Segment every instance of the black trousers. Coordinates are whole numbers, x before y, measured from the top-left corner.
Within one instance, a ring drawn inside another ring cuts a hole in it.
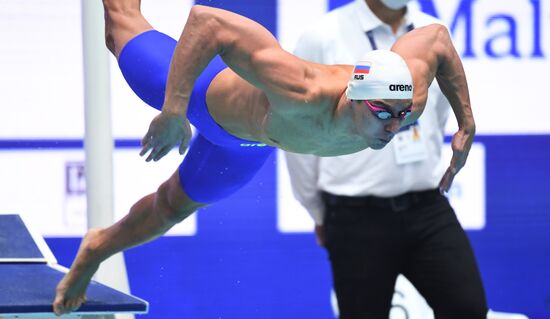
[[[468,319],[485,318],[488,310],[483,286],[473,252],[468,239],[447,199],[436,190],[413,192],[389,199],[369,196],[363,197],[348,197],[323,194],[326,209],[325,222],[326,247],[329,253],[332,268],[334,285],[338,301],[341,319],[388,319],[396,280],[398,274],[403,274],[418,290],[434,311],[436,319]]]

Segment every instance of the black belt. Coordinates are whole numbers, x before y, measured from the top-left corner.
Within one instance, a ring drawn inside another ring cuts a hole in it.
[[[390,209],[394,211],[403,211],[416,204],[429,199],[433,199],[441,195],[438,189],[431,189],[433,190],[419,191],[415,191],[392,197],[364,196],[346,196],[336,195],[325,192],[322,193],[322,197],[326,205],[333,206],[337,205],[354,206],[360,206],[364,207],[369,206]]]

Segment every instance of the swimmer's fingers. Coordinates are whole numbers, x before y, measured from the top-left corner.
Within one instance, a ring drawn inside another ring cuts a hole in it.
[[[153,147],[150,154],[149,155],[146,160],[148,162],[152,160],[154,161],[158,161],[166,155],[172,150],[173,146],[170,144],[160,148],[162,147]],[[185,151],[188,145],[188,142],[184,141],[180,144],[179,150],[180,154],[184,154]]]
[[[462,168],[465,164],[472,144],[474,136],[475,128],[470,129],[461,129],[456,133],[454,134],[451,145],[452,146],[453,154],[450,164],[447,170],[441,180],[439,187],[440,193],[448,192],[456,175]]]
[[[182,155],[183,155],[188,147],[192,136],[192,132],[191,127],[188,121],[185,123],[184,124],[184,136],[180,144],[179,149],[179,154]]]
[[[458,132],[454,134],[452,141],[453,156],[451,160],[451,166],[456,170],[455,175],[465,164],[474,138],[475,132],[475,127],[471,128],[461,128]]]
[[[150,151],[149,155],[146,157],[146,161],[148,162],[152,160],[157,153],[159,149],[155,146],[153,137],[148,133],[144,138],[142,141],[142,149],[140,152],[140,156],[144,156],[145,155]]]
[[[152,160],[157,161],[166,155],[175,145],[183,143],[185,148],[186,148],[191,135],[190,125],[187,119],[183,116],[179,114],[166,112],[162,112],[152,120],[147,133],[142,140],[142,149],[139,156],[143,156],[150,152],[146,159],[147,163]]]
[[[456,169],[449,167],[446,171],[441,180],[439,184],[439,190],[442,195],[446,192],[448,192],[451,186],[453,181],[456,174]]]
[[[156,153],[155,152],[154,157],[152,153],[151,156],[150,156],[154,162],[159,160],[167,154],[173,148],[169,146],[167,146],[161,149]]]
[[[154,145],[151,149],[151,151],[146,159],[146,162],[154,161],[158,161],[159,160],[167,154],[173,147],[173,145],[164,143],[163,145]]]
[[[180,145],[179,150],[179,154],[182,155],[183,155],[188,147],[189,143],[189,142],[185,141],[187,142],[182,142]]]
[[[141,142],[142,146],[142,150],[140,152],[140,156],[144,156],[150,151],[149,155],[146,158],[147,163],[152,160],[163,146],[162,143],[166,140],[165,125],[163,117],[161,113],[154,118],[151,122],[149,126],[148,130],[146,134],[143,138]]]
[[[155,127],[158,127],[157,120],[158,116],[152,120],[150,124],[147,132],[141,141],[142,148],[139,154],[141,156],[146,155],[150,150],[152,154],[155,150],[156,142],[155,138],[158,134],[158,129]],[[149,159],[150,155],[149,156],[147,161],[151,160]]]
[[[158,152],[154,147],[149,154],[146,159],[146,162],[150,162],[157,155]]]
[[[142,148],[139,154],[141,156],[145,155],[152,147],[152,137],[148,132],[141,141],[141,144]]]
[[[451,186],[455,176],[464,164],[465,160],[465,154],[463,150],[463,146],[461,143],[457,143],[456,138],[456,134],[453,140],[452,144],[453,154],[450,164],[443,176],[440,182],[439,186],[439,190],[441,194],[448,192]]]
[[[181,127],[178,127],[178,131],[172,131],[177,133],[175,134],[171,134],[169,139],[168,137],[164,142],[164,145],[158,146],[153,147],[151,153],[147,159],[147,161],[153,160],[154,162],[159,160],[171,151],[175,144],[179,143],[179,153],[183,155],[188,146],[191,135],[191,129],[189,124],[186,120]],[[174,142],[171,140],[174,139]]]

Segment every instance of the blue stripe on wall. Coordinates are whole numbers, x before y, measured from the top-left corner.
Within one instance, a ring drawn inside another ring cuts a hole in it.
[[[56,149],[60,150],[65,149],[82,149],[84,146],[84,141],[80,139],[0,139],[0,150],[43,150]],[[114,142],[114,148],[136,148],[140,147],[140,140],[136,139],[116,139]]]

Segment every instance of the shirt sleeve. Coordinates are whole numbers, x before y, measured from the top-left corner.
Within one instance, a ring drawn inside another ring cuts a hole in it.
[[[313,29],[311,29],[304,32],[300,37],[297,42],[294,52],[295,55],[303,59],[311,62],[322,63],[326,63],[326,51],[324,47],[323,38],[320,31]]]
[[[304,207],[318,226],[323,224],[324,211],[324,207],[317,184],[319,172],[319,158],[316,156],[308,154],[297,154],[288,152],[284,152],[290,177],[290,182],[294,196]]]

